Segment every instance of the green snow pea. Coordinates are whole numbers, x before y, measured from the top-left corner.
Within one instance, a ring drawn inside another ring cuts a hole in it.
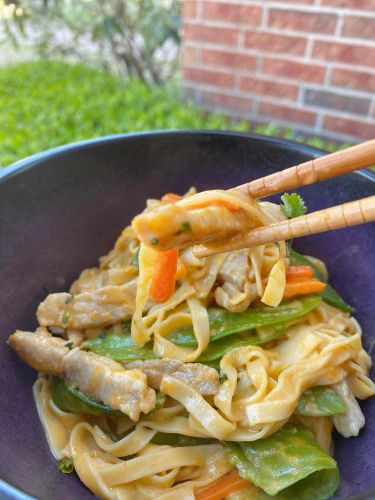
[[[251,307],[241,313],[234,313],[221,308],[216,307],[208,309],[211,337],[210,341],[213,342],[230,335],[246,332],[261,327],[272,325],[279,325],[283,322],[288,322],[304,315],[318,306],[321,299],[315,295],[311,295],[293,300],[283,302],[280,306],[276,307],[260,306],[262,307]],[[184,327],[177,331],[173,332],[169,335],[168,339],[177,345],[195,347],[197,344],[192,327]],[[251,332],[246,336],[253,339],[252,344],[261,344],[275,337],[265,338]]]
[[[331,497],[339,486],[339,477],[337,463],[318,446],[313,435],[303,424],[296,422],[290,422],[270,436],[253,442],[224,442],[223,445],[229,461],[237,468],[240,475],[266,492],[259,492],[259,499],[273,498],[289,500],[325,500]]]
[[[66,383],[63,379],[56,377],[52,377],[52,399],[58,408],[64,411],[73,413],[91,415],[102,415],[106,414],[115,415],[122,415],[122,413],[109,407],[109,406],[92,398],[91,398],[79,390]]]
[[[344,413],[346,410],[345,404],[337,393],[332,388],[321,386],[317,386],[309,389],[304,392],[301,397],[295,410],[295,413],[299,415],[312,416],[329,416]]]

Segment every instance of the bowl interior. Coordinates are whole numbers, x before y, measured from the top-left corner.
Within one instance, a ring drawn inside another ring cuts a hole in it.
[[[31,389],[36,373],[21,362],[5,343],[7,336],[17,328],[33,331],[36,326],[35,311],[39,302],[50,292],[65,290],[83,268],[96,265],[97,259],[111,248],[117,235],[144,206],[145,200],[172,191],[182,193],[192,185],[201,190],[218,187],[227,188],[307,160],[320,154],[317,150],[288,142],[248,135],[204,132],[177,132],[141,134],[108,138],[67,147],[28,159],[17,168],[3,173],[0,182],[0,330],[3,340],[0,345],[1,444],[0,477],[22,491],[42,499],[91,498],[91,494],[74,475],[64,476],[56,469],[33,403]],[[356,315],[364,330],[364,345],[370,347],[375,316],[373,305],[375,294],[375,254],[374,250],[375,228],[373,224],[300,239],[294,244],[298,250],[321,258],[327,263],[332,283],[357,310]],[[341,471],[341,486],[336,498],[342,499],[375,488],[375,457],[371,451],[375,444],[375,429],[370,423],[375,417],[375,397],[361,404],[368,423],[358,438],[344,439],[337,436],[335,440],[335,454]],[[374,178],[358,173],[300,189],[310,211],[375,194]]]

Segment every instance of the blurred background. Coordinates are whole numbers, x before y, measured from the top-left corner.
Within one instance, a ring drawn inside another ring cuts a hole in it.
[[[331,150],[375,136],[375,0],[53,0],[0,0],[0,167],[4,166],[33,153],[65,143],[108,134],[153,129],[200,128],[246,130],[293,139]]]

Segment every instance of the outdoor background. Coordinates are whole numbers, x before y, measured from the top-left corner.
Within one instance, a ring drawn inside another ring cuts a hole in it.
[[[199,128],[247,130],[290,138],[331,150],[375,136],[375,0],[103,0],[34,0],[30,1],[0,0],[0,167],[42,150],[70,142],[108,134],[155,129]]]

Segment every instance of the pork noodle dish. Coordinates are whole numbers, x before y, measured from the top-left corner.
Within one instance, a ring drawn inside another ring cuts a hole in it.
[[[99,260],[99,267],[85,269],[67,292],[49,294],[37,309],[38,329],[34,332],[16,330],[7,341],[21,359],[39,372],[33,388],[36,407],[52,453],[62,473],[76,472],[81,480],[96,496],[108,499],[159,500],[284,499],[329,499],[339,487],[339,469],[333,456],[332,433],[334,428],[345,437],[357,436],[366,421],[357,401],[374,395],[374,383],[367,377],[372,363],[362,344],[362,332],[351,308],[329,284],[326,264],[314,257],[302,255],[293,250],[289,240],[197,259],[192,245],[230,236],[305,213],[306,207],[299,194],[284,194],[280,205],[252,199],[239,192],[215,190],[197,193],[192,188],[185,196],[168,193],[160,200],[148,200],[146,207],[119,236],[113,249]]]

